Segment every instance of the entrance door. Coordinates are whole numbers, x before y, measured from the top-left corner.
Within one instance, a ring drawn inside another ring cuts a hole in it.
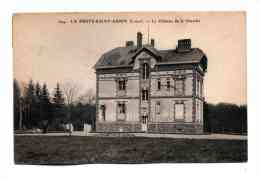
[[[147,116],[142,116],[142,121],[141,128],[143,132],[147,132],[147,126],[148,116],[146,115]]]

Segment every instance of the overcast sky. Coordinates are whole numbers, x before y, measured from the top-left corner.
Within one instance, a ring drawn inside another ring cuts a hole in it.
[[[16,15],[13,19],[14,73],[14,77],[20,81],[28,82],[30,78],[35,81],[46,82],[49,88],[54,88],[57,82],[64,83],[67,81],[73,81],[81,86],[81,94],[91,88],[95,91],[95,72],[93,67],[101,55],[111,49],[120,46],[124,46],[126,40],[133,40],[136,44],[136,33],[139,31],[144,34],[144,42],[147,42],[148,32],[148,20],[150,23],[150,38],[155,38],[155,47],[159,49],[166,49],[175,48],[179,38],[192,38],[192,46],[202,49],[208,57],[208,70],[205,76],[205,87],[206,101],[213,103],[226,102],[241,104],[246,104],[246,32],[245,25],[246,21],[245,13],[241,12],[205,12],[201,13],[195,12],[183,13],[185,12],[172,13],[168,12],[166,13],[79,13],[75,14],[71,13],[65,14],[38,14]],[[136,20],[140,23],[86,23],[87,19],[117,19]],[[193,23],[176,23],[175,20],[186,19],[193,20]],[[76,19],[78,23],[70,23],[72,19]],[[78,19],[84,19],[85,23],[79,23]],[[158,23],[159,19],[163,19],[164,23]],[[158,22],[156,23],[151,23],[152,18]]]

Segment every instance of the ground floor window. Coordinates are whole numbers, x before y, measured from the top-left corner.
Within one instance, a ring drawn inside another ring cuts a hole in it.
[[[125,120],[126,118],[126,104],[123,102],[119,102],[117,105],[117,119],[120,120]]]
[[[158,116],[160,113],[160,101],[157,101],[155,107],[155,111]]]
[[[119,103],[118,106],[119,114],[125,114],[125,103]]]
[[[178,103],[174,104],[174,112],[175,120],[184,120],[184,116],[185,118],[184,113],[185,107],[183,103]]]
[[[105,120],[106,106],[105,105],[101,105],[100,110],[101,108],[101,118],[104,122]]]

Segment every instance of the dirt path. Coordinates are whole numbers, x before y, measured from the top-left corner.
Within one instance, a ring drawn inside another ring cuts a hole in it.
[[[196,139],[202,139],[221,140],[247,140],[247,136],[241,135],[220,134],[216,134],[198,135],[193,135],[173,134],[164,134],[144,133],[99,133],[89,133],[87,134],[83,132],[81,132],[77,131],[79,132],[74,132],[73,131],[72,136],[80,136],[107,137],[139,137],[158,138],[177,138]],[[67,133],[49,133],[43,134],[39,133],[35,133],[33,134],[16,134],[16,136],[69,136],[69,134]]]

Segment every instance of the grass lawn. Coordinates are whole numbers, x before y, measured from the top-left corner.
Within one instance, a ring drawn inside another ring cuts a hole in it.
[[[243,162],[247,161],[247,141],[243,140],[207,140],[183,139],[161,138],[120,137],[116,138],[103,137],[55,136],[15,136],[15,164],[73,164],[96,163],[157,163],[161,162],[168,163],[178,163],[201,162],[205,163],[210,162]]]

